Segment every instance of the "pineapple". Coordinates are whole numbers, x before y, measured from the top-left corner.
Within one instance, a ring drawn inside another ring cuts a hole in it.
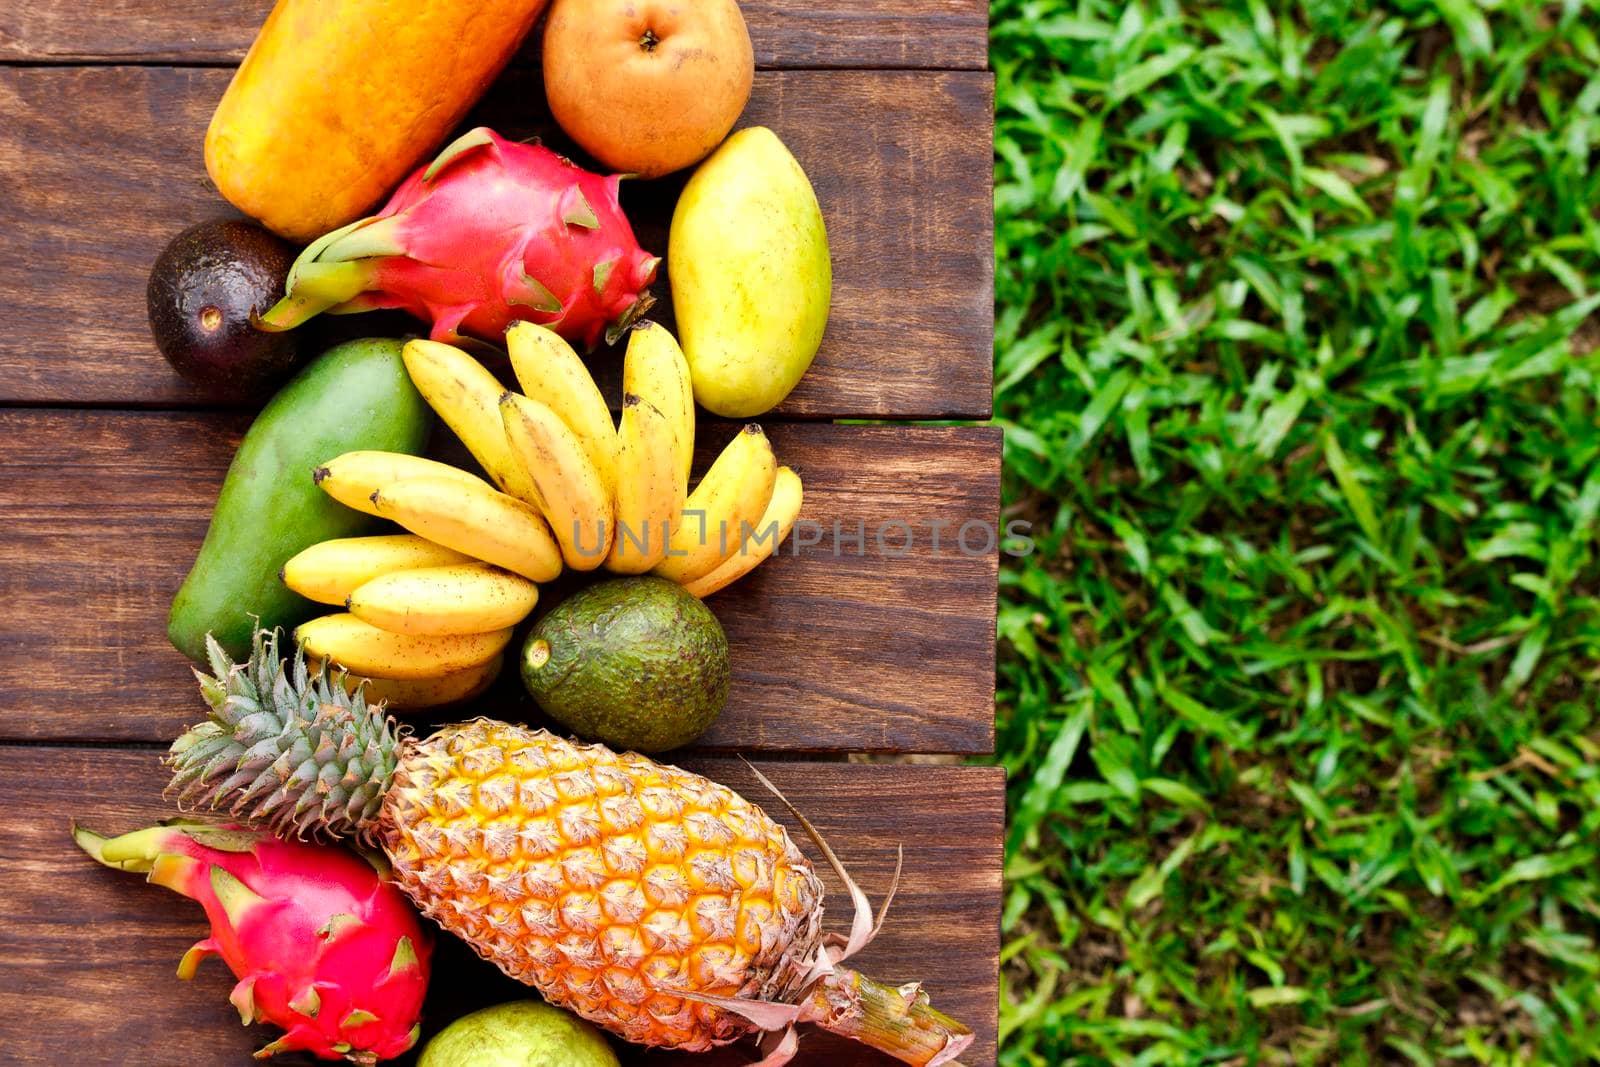
[[[546,999],[638,1044],[700,1052],[763,1031],[782,1032],[763,1064],[784,1064],[797,1046],[793,1024],[810,1021],[922,1067],[951,1063],[974,1040],[970,1030],[933,1009],[917,983],[891,988],[840,965],[876,932],[866,899],[804,819],[800,820],[849,889],[857,910],[849,939],[822,934],[823,884],[783,827],[728,787],[639,755],[565,741],[545,731],[482,719],[447,727],[420,741],[403,735],[383,713],[321,670],[309,672],[301,649],[286,664],[279,656],[277,635],[260,632],[248,664],[235,665],[214,642],[207,643],[213,675],[196,674],[212,714],[171,746],[172,788],[186,806],[218,810],[286,836],[346,838],[380,845],[390,859],[396,880],[422,911],[510,975],[535,987]]]

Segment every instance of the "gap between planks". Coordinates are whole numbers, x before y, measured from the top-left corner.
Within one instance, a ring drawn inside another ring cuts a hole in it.
[[[988,5],[986,0],[742,0],[757,69],[984,69],[988,58]],[[0,61],[59,64],[107,62],[234,66],[242,59],[272,6],[271,0],[118,0],[116,19],[85,20],[79,0],[30,0],[0,11]],[[539,64],[542,39],[542,18],[519,48],[512,64],[523,66]]]
[[[973,556],[954,551],[951,530],[973,520],[992,528],[999,514],[999,430],[987,427],[846,426],[818,423],[769,424],[777,457],[800,471],[808,489],[803,516],[828,531],[816,545],[771,560],[709,602],[729,635],[735,685],[729,707],[699,747],[715,751],[886,752],[982,754],[992,751],[997,550]],[[14,706],[0,721],[0,738],[162,742],[199,715],[184,659],[171,649],[163,632],[167,606],[200,545],[220,483],[249,419],[241,415],[0,408],[0,447],[7,454],[9,477],[0,482],[0,507],[10,516],[9,537],[0,543],[0,572],[10,576],[10,610],[0,621],[0,642],[15,654],[0,658],[0,685]],[[869,533],[862,547],[832,540],[831,526],[870,529],[890,517],[923,532],[907,555],[886,555]],[[511,720],[542,721],[512,670],[474,709]],[[737,426],[701,424],[698,454],[702,470]],[[439,430],[431,455],[459,464],[471,463],[447,431]],[[582,579],[568,579],[546,590],[541,600],[555,604]],[[928,530],[935,520],[947,524],[944,547],[934,552]],[[99,664],[84,674],[70,668],[78,658]]]
[[[993,376],[992,77],[986,72],[929,73],[844,71],[829,75],[787,70],[759,74],[745,123],[771,125],[808,169],[827,220],[833,261],[833,306],[820,353],[794,392],[772,418],[988,418]],[[196,147],[227,77],[222,69],[110,68],[0,68],[0,186],[16,194],[0,200],[0,293],[6,294],[9,329],[0,339],[0,401],[175,408],[215,405],[217,398],[178,378],[152,346],[142,311],[148,266],[177,229],[232,210],[211,189]],[[491,125],[514,137],[554,133],[547,116],[525,104],[539,92],[531,72],[511,72],[467,121]],[[643,247],[662,253],[681,177],[624,185],[623,200]],[[408,317],[369,314],[321,319],[305,339],[308,350],[339,336],[414,333],[421,327]],[[617,352],[602,350],[594,361],[603,388],[617,391]],[[658,287],[652,318],[672,327],[670,285]]]

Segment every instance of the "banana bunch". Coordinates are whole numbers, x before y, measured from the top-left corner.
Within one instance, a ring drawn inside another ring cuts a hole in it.
[[[307,598],[344,609],[303,624],[295,633],[313,657],[345,669],[347,686],[366,680],[368,700],[383,700],[397,710],[426,708],[467,700],[484,692],[499,674],[513,627],[531,612],[537,600],[537,585],[525,575],[439,541],[411,533],[327,540],[307,548],[288,561],[279,575],[286,585]],[[318,470],[320,486],[343,493],[360,480],[373,485],[399,471],[401,479],[381,482],[421,515],[435,483],[453,485],[449,478],[425,473],[428,461],[394,453],[354,453],[339,456]],[[361,510],[373,511],[378,490],[371,490]]]
[[[631,332],[623,369],[624,401],[618,424],[578,354],[552,330],[524,321],[511,326],[506,343],[522,393],[508,391],[483,365],[459,348],[421,339],[404,347],[405,366],[418,390],[468,449],[491,480],[434,460],[396,453],[360,451],[333,457],[312,473],[318,487],[346,506],[393,521],[407,533],[330,540],[312,546],[290,559],[279,576],[290,588],[311,600],[344,609],[303,624],[295,634],[312,656],[344,668],[349,685],[366,684],[368,700],[383,699],[400,711],[463,701],[484,692],[499,674],[514,627],[533,611],[539,587],[564,569],[660,574],[704,598],[747,573],[777,549],[799,514],[803,494],[799,475],[777,463],[768,439],[755,423],[738,432],[690,494],[688,487],[694,435],[694,402],[687,361],[667,329],[647,320]]]
[[[521,392],[508,391],[476,359],[451,345],[419,339],[408,343],[403,355],[414,384],[506,496],[530,506],[544,519],[564,567],[584,571],[602,567],[620,574],[656,573],[679,583],[704,598],[750,571],[777,548],[799,514],[803,494],[799,475],[778,463],[760,426],[746,425],[689,493],[695,426],[693,391],[686,358],[668,329],[646,319],[631,331],[623,366],[623,406],[617,423],[582,360],[566,341],[549,329],[523,320],[506,332],[507,350]],[[427,538],[434,535],[402,521],[403,525]]]
[[[368,700],[382,700],[401,711],[466,701],[487,689],[499,674],[513,628],[535,608],[539,583],[554,578],[561,570],[560,553],[543,518],[531,506],[501,492],[474,474],[436,461],[398,453],[359,450],[334,457],[312,472],[317,486],[348,507],[393,520],[409,533],[328,540],[307,548],[286,563],[280,575],[287,586],[309,599],[344,609],[303,624],[295,633],[312,656],[344,668],[349,686],[366,682]]]

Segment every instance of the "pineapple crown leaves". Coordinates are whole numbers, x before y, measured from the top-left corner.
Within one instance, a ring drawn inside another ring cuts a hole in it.
[[[371,844],[383,798],[392,782],[403,732],[384,714],[383,705],[369,705],[360,687],[351,695],[324,663],[313,675],[301,647],[287,660],[279,655],[279,631],[256,629],[248,662],[237,665],[209,634],[207,652],[211,673],[194,672],[210,713],[207,720],[191,728],[173,743],[166,760],[173,773],[167,792],[188,810],[225,811],[229,817],[269,829],[281,837],[351,838]]]

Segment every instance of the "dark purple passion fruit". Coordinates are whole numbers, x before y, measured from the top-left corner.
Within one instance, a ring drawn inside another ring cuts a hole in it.
[[[256,329],[251,316],[268,310],[284,294],[287,275],[297,253],[294,248],[263,228],[243,220],[214,220],[193,225],[179,234],[165,247],[151,270],[147,290],[148,318],[157,348],[179,374],[210,389],[242,399],[259,398],[289,375],[299,360],[298,343],[294,333],[271,333]]]

